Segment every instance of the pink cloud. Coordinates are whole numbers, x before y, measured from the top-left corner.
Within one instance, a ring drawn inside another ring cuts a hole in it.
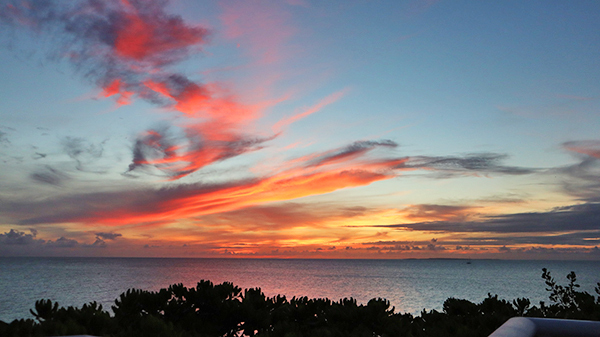
[[[326,106],[331,104],[337,101],[341,98],[346,94],[348,90],[341,90],[330,95],[326,97],[320,101],[316,104],[306,109],[302,112],[292,116],[283,119],[274,124],[272,128],[274,132],[278,132],[282,129],[297,121],[306,117],[321,110]]]
[[[278,62],[290,56],[284,47],[295,31],[287,22],[291,22],[289,14],[281,9],[276,3],[264,1],[226,1],[221,3],[223,9],[223,13],[221,19],[225,27],[224,33],[227,38],[239,41],[239,44],[248,50],[251,57],[259,64],[270,64]]]
[[[572,141],[564,143],[563,145],[567,150],[578,153],[587,155],[596,158],[600,159],[600,140],[587,140],[583,141]]]

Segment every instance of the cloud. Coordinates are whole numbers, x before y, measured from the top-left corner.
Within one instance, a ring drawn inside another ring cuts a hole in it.
[[[265,107],[265,103],[250,105],[239,103],[236,96],[214,83],[202,84],[170,69],[173,65],[183,60],[206,43],[208,29],[185,23],[180,16],[167,14],[165,10],[166,1],[155,0],[147,1],[98,1],[86,0],[68,6],[58,1],[37,1],[27,5],[20,3],[9,4],[10,9],[0,17],[1,21],[15,27],[27,27],[34,30],[51,31],[64,38],[59,49],[60,58],[67,58],[83,76],[93,81],[102,91],[102,97],[113,97],[118,104],[129,104],[135,96],[155,104],[184,114],[187,119],[182,127],[187,136],[187,146],[168,153],[163,151],[159,165],[170,161],[168,172],[177,166],[182,168],[169,173],[170,179],[178,179],[216,160],[222,160],[256,148],[256,144],[265,141],[263,137],[251,137],[243,135],[246,125],[260,116],[259,110]],[[78,170],[89,160],[101,155],[102,147],[92,145],[79,138],[67,138],[62,141],[65,152],[78,162]],[[146,152],[166,149],[148,144],[156,139],[147,135],[157,130],[149,130],[147,134],[142,134],[135,143],[134,156],[129,172],[147,164],[144,160]],[[207,155],[214,160],[206,160]]]
[[[227,38],[237,41],[245,50],[248,50],[248,55],[257,63],[261,65],[271,65],[280,62],[290,56],[291,51],[286,46],[290,37],[294,34],[295,30],[288,24],[291,20],[288,13],[282,10],[278,4],[272,2],[262,1],[255,1],[251,2],[243,1],[224,1],[219,3],[223,9],[223,13],[220,17],[225,27],[224,33]]]
[[[571,231],[557,232],[550,231],[546,232],[505,232],[489,232],[483,231],[465,232],[456,232],[434,231],[437,235],[444,235],[444,238],[437,241],[438,245],[442,245],[448,250],[453,247],[457,250],[462,250],[477,249],[485,247],[498,247],[505,246],[518,248],[540,246],[567,246],[590,247],[597,246],[600,242],[600,230]],[[390,246],[395,250],[410,250],[416,247],[421,250],[429,243],[424,241],[401,241],[391,240],[389,241],[365,242],[364,245]]]
[[[12,229],[11,230],[0,235],[0,247],[5,246],[28,246],[24,249],[37,249],[46,247],[53,248],[71,248],[77,246],[78,242],[75,240],[62,237],[53,241],[49,240],[36,239],[37,234],[37,230],[31,230],[29,234]],[[33,246],[38,248],[30,248]]]
[[[78,159],[84,156],[89,156],[94,158],[98,158],[102,156],[103,150],[102,143],[98,145],[95,145],[88,142],[85,139],[76,137],[66,137],[61,140],[61,144],[63,149],[68,156],[74,159]]]
[[[539,171],[535,169],[501,165],[500,162],[508,156],[494,153],[480,153],[478,154],[470,154],[463,157],[447,156],[432,157],[428,156],[415,156],[410,158],[405,165],[406,168],[419,169],[429,169],[435,172],[434,177],[439,178],[450,178],[458,175],[473,174],[496,174],[517,175],[530,174]]]
[[[206,28],[185,23],[180,16],[166,14],[166,1],[99,1],[86,0],[67,6],[57,1],[35,2],[27,6],[22,3],[13,3],[0,20],[11,25],[40,30],[48,29],[66,39],[61,41],[60,56],[68,58],[78,71],[101,88],[105,97],[114,97],[118,104],[128,104],[135,96],[184,115],[178,132],[167,127],[151,129],[139,135],[133,145],[132,161],[124,174],[161,172],[171,180],[177,180],[213,163],[261,149],[264,143],[276,136],[252,136],[249,125],[260,117],[264,108],[274,102],[261,102],[251,105],[242,103],[238,96],[214,83],[201,83],[172,70],[173,66],[204,46],[209,35]],[[339,164],[344,173],[331,171],[330,175],[339,181],[346,180],[344,187],[355,186],[393,177],[389,170],[434,169],[439,177],[470,173],[485,173],[524,174],[532,170],[498,165],[501,156],[491,154],[473,155],[465,158],[449,157],[430,157],[398,158],[376,161],[363,158],[364,154],[378,148],[393,148],[398,145],[391,141],[358,141],[348,147],[317,155],[307,165],[319,166]],[[225,36],[251,43],[254,57],[267,65],[281,59],[278,47],[283,47],[293,30],[286,26],[281,10],[261,3],[251,5],[237,4],[223,4],[224,13],[222,18],[226,27]],[[83,165],[102,155],[102,144],[95,146],[80,138],[64,138],[62,142],[63,148],[68,155],[77,161],[77,168],[83,170]],[[311,114],[341,98],[345,90],[330,95],[305,111],[281,122],[279,126],[286,125]],[[347,165],[349,159],[365,159],[351,175]],[[303,173],[311,180],[328,175],[324,172]],[[320,189],[326,191],[337,190],[337,185]],[[247,15],[256,12],[256,16]]]
[[[44,169],[31,174],[30,177],[34,181],[55,186],[61,186],[66,181],[70,179],[68,175],[55,169],[50,166],[46,165]]]
[[[0,130],[0,145],[1,145],[5,146],[10,144],[10,142],[7,136],[7,133]]]
[[[588,158],[583,158],[579,163],[565,167],[551,170],[548,174],[561,174],[563,178],[561,182],[562,186],[564,192],[585,201],[594,202],[600,202],[600,161],[594,158]]]
[[[192,217],[231,211],[272,202],[292,200],[303,197],[328,193],[342,189],[368,185],[375,182],[394,178],[407,171],[417,169],[406,165],[407,157],[382,159],[369,154],[376,149],[388,150],[397,148],[397,144],[388,140],[375,141],[360,141],[329,151],[312,154],[285,162],[275,172],[254,178],[208,184],[197,183],[172,185],[158,189],[151,188],[108,192],[86,193],[37,201],[7,201],[0,203],[0,210],[9,216],[14,216],[22,224],[73,222],[92,223],[115,226],[127,224],[162,224]],[[198,168],[176,162],[183,159],[177,154],[172,154],[174,143],[160,132],[148,135],[148,141],[159,156],[163,155],[164,165],[157,159],[153,163],[176,178]],[[216,154],[197,149],[196,154],[206,153],[205,160],[215,160],[246,151],[257,144],[253,142],[232,143],[225,142],[221,151]],[[466,215],[467,209],[434,207],[430,205],[417,207],[407,211],[408,216],[431,215],[441,217],[445,211],[449,217],[453,210],[455,219]],[[499,166],[483,164],[469,166],[475,173],[477,169],[490,171]],[[147,152],[136,156],[146,160]]]
[[[133,151],[133,160],[125,174],[151,167],[158,169],[168,176],[172,181],[190,174],[208,165],[249,152],[261,149],[262,144],[273,138],[253,138],[249,136],[234,136],[229,139],[218,140],[205,138],[203,133],[191,127],[185,129],[184,135],[177,135],[167,126],[163,126],[145,132],[137,138]]]
[[[572,141],[563,143],[563,147],[568,150],[578,158],[579,162],[575,164],[550,170],[548,173],[554,175],[559,174],[563,177],[562,184],[563,191],[582,200],[589,202],[600,202],[600,141],[596,140],[588,140],[584,141]]]
[[[600,230],[585,230],[587,231],[571,232],[566,232],[560,233],[550,232],[542,234],[537,233],[534,235],[525,235],[521,234],[517,235],[512,234],[504,236],[480,235],[470,235],[464,239],[463,244],[476,245],[488,245],[492,244],[497,245],[529,245],[581,245],[588,246],[600,244]]]
[[[85,166],[102,157],[106,140],[98,144],[93,144],[83,138],[77,137],[63,137],[60,142],[62,149],[68,156],[77,162],[76,168],[81,171],[85,170]]]
[[[52,248],[73,248],[78,246],[79,242],[73,239],[69,239],[65,237],[59,237],[61,238],[54,240],[56,241],[48,240],[45,245]]]
[[[37,243],[44,243],[44,240],[35,239],[37,232],[32,230],[31,234],[25,234],[24,232],[16,231],[12,228],[11,230],[0,235],[0,245],[31,245]]]
[[[516,204],[523,203],[527,202],[527,201],[524,195],[517,194],[513,193],[507,193],[509,194],[497,195],[493,195],[488,197],[482,198],[476,201],[482,203],[501,204]]]
[[[104,240],[113,240],[121,234],[109,233],[97,233],[96,240],[92,243],[81,243],[76,240],[62,236],[55,240],[45,240],[36,238],[38,232],[34,229],[30,229],[30,234],[13,229],[0,235],[0,252],[9,256],[49,256],[59,254],[59,256],[66,253],[69,254],[74,252],[79,255],[83,253],[82,248],[104,248],[109,246]]]
[[[362,243],[363,246],[370,246],[368,249],[387,251],[400,251],[398,252],[407,251],[440,251],[447,250],[447,248],[439,243],[438,244],[438,239],[434,238],[428,241],[388,241],[366,242]]]
[[[205,28],[187,25],[179,16],[170,15],[165,12],[166,1],[155,0],[145,1],[136,0],[124,1],[97,1],[87,0],[66,5],[59,1],[14,2],[6,5],[7,10],[0,16],[0,20],[11,25],[41,31],[47,30],[60,34],[63,38],[60,48],[62,56],[67,56],[79,71],[105,89],[105,96],[116,95],[126,100],[132,91],[143,96],[141,83],[151,74],[162,67],[181,61],[191,53],[193,48],[205,43],[209,31]]]
[[[398,145],[394,142],[390,140],[383,140],[381,141],[357,141],[345,147],[321,154],[310,160],[307,164],[309,166],[320,166],[342,162],[343,162],[363,156],[368,152],[378,147],[396,148]]]
[[[309,156],[301,160],[294,160],[290,167],[273,174],[250,179],[210,184],[195,183],[174,185],[159,189],[141,189],[126,191],[103,192],[57,197],[53,199],[38,201],[8,201],[0,203],[0,210],[18,217],[22,222],[31,224],[49,222],[95,222],[109,224],[142,223],[168,221],[195,216],[228,211],[275,201],[282,201],[331,192],[344,188],[362,186],[381,180],[390,179],[396,176],[395,169],[399,160],[385,160],[360,158],[360,154],[364,154],[371,148],[379,146],[393,147],[392,143],[383,141],[354,144],[340,152],[333,152],[324,156]],[[317,158],[320,165],[306,165],[311,159]],[[336,166],[324,165],[325,161],[335,161]],[[348,155],[353,150],[359,155]],[[160,144],[159,149],[166,148]]]
[[[97,237],[95,241],[90,245],[84,245],[85,248],[106,248],[107,246],[106,242],[102,239],[98,237]]]
[[[122,235],[117,233],[96,233],[96,237],[94,241],[86,242],[79,241],[65,236],[61,236],[56,239],[38,239],[38,230],[31,228],[30,234],[14,229],[4,233],[0,233],[0,254],[4,256],[64,256],[68,255],[75,256],[93,256],[94,253],[87,248],[106,248],[111,246],[106,241],[113,241]]]
[[[400,211],[406,218],[415,221],[461,221],[467,219],[470,213],[475,207],[471,206],[438,205],[434,204],[420,204],[418,205],[412,205],[407,207]]]
[[[347,90],[343,90],[332,94],[326,97],[317,103],[317,104],[306,109],[302,112],[292,116],[283,119],[274,124],[272,128],[275,133],[295,122],[308,116],[321,110],[326,106],[331,104],[342,98],[346,94]]]
[[[529,233],[581,231],[591,231],[600,230],[600,203],[587,203],[585,204],[573,205],[557,208],[547,212],[535,212],[485,216],[479,221],[441,221],[421,222],[375,226],[376,227],[397,228],[446,233],[472,233],[477,232],[500,233]]]
[[[36,153],[32,156],[34,160],[42,159],[47,157],[47,154],[43,153],[35,152]]]
[[[238,229],[263,231],[270,230],[283,230],[298,227],[302,227],[311,226],[312,229],[320,226],[328,221],[337,220],[346,220],[353,217],[364,216],[374,211],[365,207],[338,207],[330,205],[311,204],[307,204],[292,202],[286,202],[273,205],[260,205],[248,207],[237,210],[215,214],[205,215],[195,218],[200,223],[206,226],[223,225],[227,225]]]
[[[117,238],[122,236],[122,234],[116,233],[112,233],[98,232],[100,233],[95,233],[98,239],[107,240],[116,240]]]
[[[563,143],[563,145],[567,150],[578,153],[593,157],[600,160],[600,140],[586,140],[584,141],[571,141]]]

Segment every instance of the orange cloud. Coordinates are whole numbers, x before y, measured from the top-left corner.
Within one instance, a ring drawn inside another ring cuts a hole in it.
[[[202,215],[220,213],[270,202],[291,200],[307,196],[329,193],[341,189],[367,185],[371,183],[396,177],[403,168],[403,163],[408,159],[398,158],[385,160],[367,158],[368,151],[363,151],[362,147],[373,147],[380,146],[386,142],[368,142],[340,149],[341,152],[351,150],[358,151],[357,156],[341,156],[333,163],[313,166],[311,161],[295,161],[294,165],[283,164],[286,169],[256,179],[211,185],[199,184],[185,184],[170,188],[153,191],[144,191],[128,193],[101,194],[88,201],[83,196],[75,210],[62,215],[40,217],[38,221],[55,222],[77,222],[113,225],[174,222]],[[172,146],[168,137],[162,137],[160,132],[151,132],[146,135],[145,143],[151,148],[147,151],[159,153],[163,157],[149,159],[140,155],[140,160],[146,160],[166,169],[170,169],[177,174],[184,174],[196,168],[180,162],[187,158],[174,154],[176,147]],[[210,153],[216,147],[209,147],[206,153],[199,149],[196,155],[208,157],[207,161],[215,160],[220,156],[226,156],[233,148],[225,148],[222,152]],[[249,148],[241,146],[242,150]],[[323,160],[322,156],[316,159]]]
[[[430,204],[421,204],[419,205],[411,205],[405,208],[401,211],[408,220],[416,222],[450,221],[468,221],[474,207],[461,205],[461,206],[442,205]]]

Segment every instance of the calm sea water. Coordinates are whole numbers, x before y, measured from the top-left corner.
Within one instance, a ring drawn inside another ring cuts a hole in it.
[[[540,269],[547,267],[560,284],[567,284],[566,275],[575,270],[583,290],[593,293],[595,284],[600,281],[600,261],[526,261],[474,260],[469,264],[464,260],[281,260],[259,259],[151,259],[129,258],[0,258],[0,320],[9,321],[19,318],[33,318],[29,311],[37,299],[48,298],[64,306],[72,305],[79,306],[95,300],[108,309],[120,293],[130,288],[157,290],[176,283],[192,286],[203,279],[218,283],[229,281],[243,288],[260,287],[266,295],[307,296],[311,298],[325,297],[335,300],[351,296],[361,303],[366,303],[369,299],[379,297],[388,299],[398,312],[418,313],[424,309],[441,309],[444,300],[449,297],[462,298],[477,302],[483,300],[489,292],[511,300],[518,297],[528,297],[536,304],[541,300],[548,300]]]

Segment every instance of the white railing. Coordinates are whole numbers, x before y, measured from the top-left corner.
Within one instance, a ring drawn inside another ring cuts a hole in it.
[[[505,322],[502,326],[492,333],[489,337],[600,337],[600,322],[576,320],[537,318],[515,317]]]

